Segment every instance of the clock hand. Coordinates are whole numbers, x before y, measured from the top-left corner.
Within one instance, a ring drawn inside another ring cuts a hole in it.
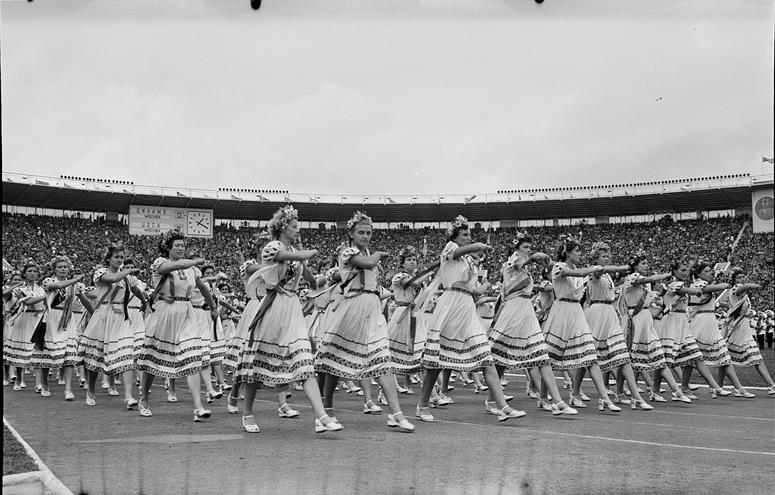
[[[202,220],[197,221],[196,223],[204,228],[206,228],[206,227],[203,223],[202,225]]]

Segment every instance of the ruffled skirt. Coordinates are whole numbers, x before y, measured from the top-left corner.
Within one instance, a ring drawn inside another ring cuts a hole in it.
[[[586,309],[585,316],[593,338],[595,340],[598,363],[602,371],[609,371],[631,362],[629,354],[618,316],[612,305],[598,303],[592,305]]]
[[[544,336],[535,313],[530,299],[516,297],[503,303],[497,320],[489,334],[492,356],[496,364],[503,366],[509,369],[541,367],[550,364],[550,361]]]
[[[630,350],[631,364],[635,371],[646,372],[664,368],[666,363],[662,342],[654,326],[654,321],[651,314],[647,309],[643,309],[632,318],[632,330],[633,334],[632,341],[632,345]]]
[[[235,372],[239,366],[240,358],[240,354],[244,341],[248,338],[249,326],[255,317],[261,305],[260,301],[256,299],[250,299],[244,309],[242,313],[239,321],[235,328],[234,335],[227,341],[225,354],[223,360],[223,366],[228,370]],[[238,380],[237,376],[234,380]]]
[[[43,311],[30,311],[24,310],[9,326],[4,344],[3,353],[4,357],[3,361],[5,365],[17,367],[25,367],[29,365],[34,348],[31,339],[34,333],[35,329],[43,314]]]
[[[155,376],[170,378],[183,378],[197,373],[210,364],[209,344],[200,337],[200,330],[195,322],[193,305],[186,301],[176,301],[172,302],[160,301],[155,305],[155,311],[150,314],[146,320],[146,336],[137,363],[137,368]]]
[[[661,339],[667,365],[673,367],[690,365],[698,360],[702,360],[703,356],[698,347],[696,342],[690,333],[688,319],[686,313],[680,313],[670,312],[663,317],[657,331]]]
[[[428,321],[428,332],[422,359],[422,366],[429,369],[448,369],[467,372],[494,365],[489,340],[483,328],[472,297],[465,293],[451,290],[447,290],[438,298],[435,309]]]
[[[123,310],[120,305],[106,304],[96,309],[78,342],[78,356],[79,364],[83,364],[86,369],[110,375],[134,369],[136,357],[135,346],[135,334],[131,318],[125,321]]]
[[[727,338],[727,346],[733,366],[745,367],[754,366],[763,362],[761,354],[750,327],[750,322],[748,318],[743,318],[738,328],[732,332]]]
[[[421,361],[427,333],[424,323],[424,319],[420,316],[411,316],[410,306],[397,306],[387,326],[390,356],[396,374],[412,374],[421,370]],[[415,332],[413,339],[411,333],[412,320],[414,320]]]
[[[552,306],[544,327],[548,352],[554,370],[567,370],[591,366],[597,362],[595,343],[580,304],[557,300]]]
[[[30,368],[45,368],[52,369],[76,365],[78,361],[77,356],[77,341],[78,335],[76,329],[79,322],[71,316],[66,327],[60,331],[59,326],[63,313],[62,309],[50,309],[46,316],[46,330],[44,340],[44,350],[34,349],[30,360]]]
[[[704,360],[708,367],[714,368],[723,367],[732,363],[725,340],[722,336],[718,323],[714,313],[698,313],[692,320],[689,327],[689,331],[695,340]]]
[[[326,332],[320,344],[315,361],[315,369],[344,379],[357,380],[373,378],[393,373],[388,344],[387,327],[380,305],[378,296],[366,293],[343,299],[333,313],[328,312],[326,320]]]
[[[223,329],[219,318],[213,323],[210,311],[199,308],[195,308],[193,313],[199,333],[199,336],[202,341],[207,343],[209,348],[210,364],[219,364],[223,362],[227,349],[228,344],[223,335]]]

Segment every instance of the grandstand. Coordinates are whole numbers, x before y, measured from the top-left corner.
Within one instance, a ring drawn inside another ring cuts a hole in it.
[[[376,223],[410,223],[445,222],[461,213],[473,222],[501,222],[501,226],[516,226],[515,221],[570,219],[594,219],[596,223],[607,223],[611,218],[723,211],[733,211],[736,215],[751,214],[751,195],[754,190],[773,188],[773,174],[757,176],[740,174],[639,183],[535,189],[511,189],[482,194],[410,195],[400,194],[390,195],[294,193],[283,190],[244,189],[225,187],[214,190],[138,185],[128,181],[113,181],[66,176],[52,177],[3,172],[3,205],[54,210],[125,214],[131,205],[139,205],[182,208],[211,209],[216,219],[229,220],[267,220],[277,208],[292,202],[305,220],[319,222],[340,222],[349,218],[355,207],[365,208]]]

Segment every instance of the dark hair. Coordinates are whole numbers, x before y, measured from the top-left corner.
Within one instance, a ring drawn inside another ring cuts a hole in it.
[[[629,273],[633,273],[636,271],[636,267],[643,261],[647,259],[645,255],[637,254],[630,257],[628,261]]]
[[[533,242],[532,238],[528,236],[520,237],[515,238],[512,244],[508,254],[510,257],[514,253],[520,248],[522,244],[528,243],[532,244]]]
[[[127,264],[134,266],[136,265],[133,259],[129,258],[127,259],[125,259],[123,263],[126,267]]]
[[[739,267],[735,267],[731,269],[730,278],[730,283],[731,285],[735,285],[737,277],[741,274],[745,272],[743,269]]]
[[[699,276],[705,268],[711,266],[710,263],[703,261],[699,261],[692,269],[692,273],[695,278],[699,277]]]
[[[114,242],[109,245],[106,249],[104,256],[104,261],[107,261],[115,255],[115,253],[124,251],[124,247],[122,243],[118,243]]]
[[[468,223],[464,223],[459,226],[452,227],[451,232],[448,238],[448,241],[453,242],[458,236],[462,230],[468,230],[470,229]]]
[[[677,261],[673,261],[670,265],[670,269],[671,273],[674,273],[679,267],[683,265],[688,267],[688,263],[682,260],[675,260]]]
[[[208,269],[213,269],[211,270],[215,271],[215,269],[213,265],[206,265],[201,268],[201,272],[204,274]]]
[[[26,273],[28,269],[32,268],[36,268],[40,274],[40,268],[38,264],[34,263],[26,263],[23,267],[21,271],[21,274],[23,278],[26,276]]]
[[[184,236],[181,232],[177,231],[171,231],[164,235],[159,244],[159,250],[162,255],[166,257],[169,256],[169,252],[173,245],[176,240],[185,240]]]
[[[579,246],[579,243],[573,240],[567,240],[558,247],[556,251],[556,257],[558,261],[562,262],[566,261],[568,253],[569,253]]]
[[[412,245],[406,247],[400,252],[399,257],[399,264],[402,268],[407,258],[413,257],[418,258],[418,253],[416,249]]]

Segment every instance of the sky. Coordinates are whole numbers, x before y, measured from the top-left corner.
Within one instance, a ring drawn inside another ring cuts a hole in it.
[[[57,177],[61,174],[133,181],[137,184],[202,188],[237,187],[328,194],[475,194],[507,189],[622,183],[762,171],[762,156],[773,157],[773,0],[547,0],[540,6],[529,0],[267,0],[257,13],[243,0],[1,0],[2,153],[4,170]]]

